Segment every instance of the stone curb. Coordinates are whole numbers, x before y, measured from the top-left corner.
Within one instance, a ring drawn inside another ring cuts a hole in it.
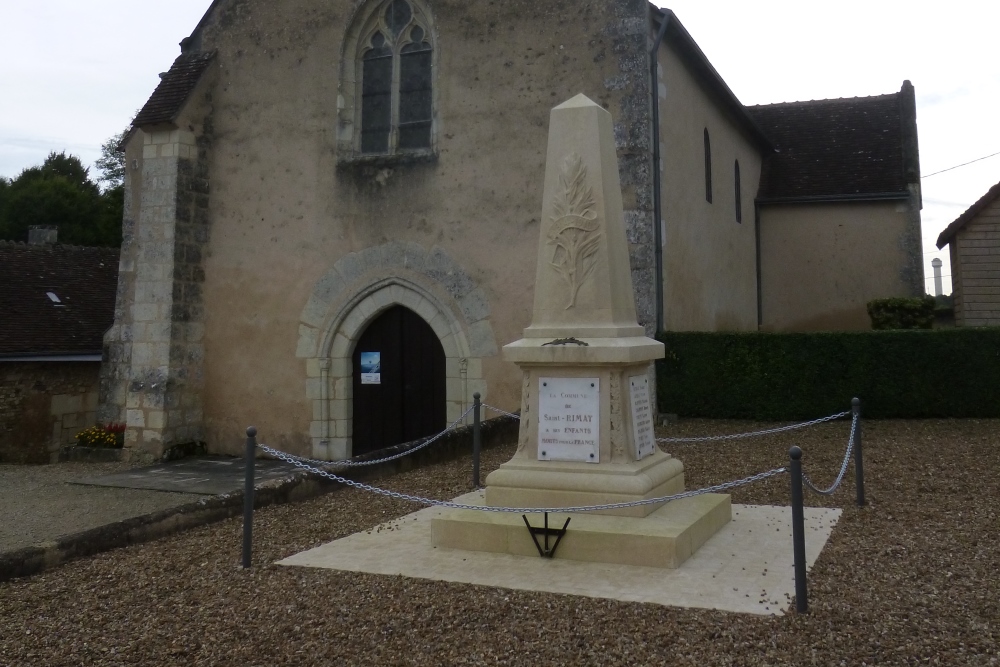
[[[137,517],[127,519],[62,537],[56,540],[0,554],[0,582],[33,575],[76,559],[127,546],[139,544],[240,515],[243,510],[243,491],[200,499],[195,502]],[[466,455],[472,450],[472,427],[462,427],[412,456],[363,468],[350,469],[337,473],[349,479],[370,481]],[[283,478],[264,482],[255,487],[255,508],[305,500],[336,490],[344,486],[303,470]],[[519,421],[508,416],[482,422],[482,449],[488,449],[516,440]],[[393,455],[411,447],[410,442],[361,456],[357,460],[373,459]]]

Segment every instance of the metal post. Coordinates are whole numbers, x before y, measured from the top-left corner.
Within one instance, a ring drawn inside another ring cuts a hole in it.
[[[257,432],[256,428],[251,426],[246,430],[245,467],[244,508],[243,527],[242,568],[251,568],[252,528],[252,523],[254,504],[255,460],[256,448],[256,438]]]
[[[802,451],[799,447],[794,446],[789,450],[791,481],[792,522],[796,604],[796,612],[803,613],[808,611],[804,525],[803,487],[801,461]]]
[[[863,455],[862,440],[861,407],[861,402],[859,398],[852,399],[852,417],[857,417],[854,449],[856,488],[856,502],[859,507],[866,505],[864,483]]]
[[[479,392],[473,394],[474,402],[473,445],[473,487],[476,489],[480,488],[480,463],[481,441],[481,396]]]

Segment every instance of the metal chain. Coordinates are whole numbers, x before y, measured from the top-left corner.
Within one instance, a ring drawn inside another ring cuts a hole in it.
[[[422,443],[397,454],[377,459],[357,461],[350,460],[332,461],[315,460],[281,452],[262,444],[257,444],[263,451],[276,456],[283,454],[283,460],[293,459],[306,463],[321,466],[325,468],[344,468],[369,466],[396,460],[412,454],[427,447],[454,429],[475,409],[471,406],[464,413],[441,432],[429,438]]]
[[[481,406],[493,411],[499,413],[504,416],[511,417],[515,419],[520,420],[520,415],[503,410],[485,403],[481,403]]]
[[[701,489],[663,497],[627,502],[588,506],[537,508],[521,508],[495,507],[468,505],[416,496],[393,491],[358,482],[309,465],[295,457],[263,445],[257,445],[269,454],[303,469],[340,483],[362,490],[393,498],[430,506],[503,513],[571,513],[619,509],[660,503],[710,493],[719,492],[766,479],[773,476],[787,472],[787,468],[778,468],[741,479]]]
[[[846,452],[838,476],[832,485],[827,490],[822,490],[816,487],[809,479],[803,469],[802,477],[805,484],[809,489],[818,494],[828,496],[833,494],[839,486],[843,479],[847,469],[854,445],[854,441],[859,415],[855,414],[852,421],[852,425]]]
[[[835,414],[806,422],[770,429],[759,431],[736,434],[712,436],[680,438],[657,438],[656,442],[670,442],[674,443],[719,441],[759,436],[789,431],[806,427],[829,421],[835,420],[851,414],[851,411],[845,411]]]

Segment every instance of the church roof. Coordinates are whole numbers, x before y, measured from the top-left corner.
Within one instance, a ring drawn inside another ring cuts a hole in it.
[[[954,236],[982,211],[989,206],[1000,197],[1000,182],[990,188],[986,193],[955,220],[944,229],[939,236],[936,244],[939,249],[950,243]]]
[[[174,62],[168,72],[162,75],[161,80],[154,92],[133,121],[133,127],[139,127],[173,122],[215,55],[215,51],[209,52],[182,53]]]
[[[887,95],[782,103],[747,107],[748,111],[776,147],[776,152],[765,158],[759,193],[759,200],[818,199],[864,199],[899,198],[908,194],[908,184],[915,176],[907,173],[907,134],[912,132],[912,151],[916,151],[915,116],[909,129],[903,96],[913,88],[906,83],[902,92]]]
[[[771,152],[773,148],[771,140],[728,86],[672,10],[651,5],[654,31],[659,31],[663,20],[669,21],[663,39],[671,45],[689,68],[693,71],[707,91],[739,127],[765,152]]]
[[[118,276],[119,248],[85,247],[66,245],[34,245],[0,241],[0,310],[3,314],[0,326],[0,357],[79,355],[100,355],[103,347],[103,334],[113,323]]]

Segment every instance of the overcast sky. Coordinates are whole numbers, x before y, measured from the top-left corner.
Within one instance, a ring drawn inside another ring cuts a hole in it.
[[[888,0],[825,2],[764,0],[677,0],[667,2],[744,105],[894,93],[907,78],[916,88],[921,167],[924,175],[1000,152],[1000,71],[995,32],[1000,22],[1000,3],[964,0],[941,3]],[[0,29],[0,176],[15,177],[23,168],[40,164],[49,152],[66,150],[92,165],[104,141],[124,128],[179,52],[178,42],[192,31],[211,0],[173,0],[168,3],[128,0],[2,0]],[[923,180],[923,237],[928,291],[932,291],[930,260],[937,255],[945,261],[945,293],[950,292],[948,258],[934,246],[940,231],[1000,179],[999,155]]]

